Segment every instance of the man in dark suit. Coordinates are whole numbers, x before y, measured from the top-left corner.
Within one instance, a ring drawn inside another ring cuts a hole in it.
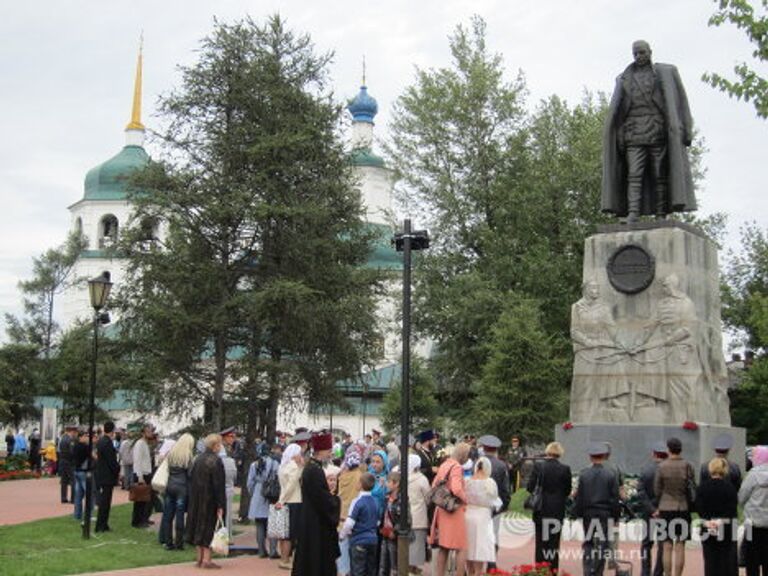
[[[654,514],[658,507],[658,500],[654,491],[654,479],[660,462],[667,458],[667,448],[664,442],[658,442],[653,446],[652,459],[642,470],[638,483],[638,496],[642,503],[641,515],[644,522],[644,530],[641,548],[641,576],[663,576],[663,547],[658,543],[655,566],[652,571],[652,551],[655,540],[654,530],[655,530]]]
[[[94,478],[98,511],[95,532],[103,532],[111,530],[108,524],[113,491],[118,482],[120,467],[117,458],[117,452],[114,446],[115,424],[111,421],[107,421],[104,425],[104,433],[99,439],[96,446],[96,461],[94,471]]]
[[[511,497],[510,482],[507,464],[502,461],[498,458],[498,450],[501,445],[501,441],[498,437],[491,435],[483,435],[478,440],[478,444],[482,450],[484,456],[488,458],[491,463],[491,477],[496,483],[499,497],[502,503],[501,508],[493,512],[493,526],[496,539],[496,548],[498,551],[499,534],[501,514],[508,508]],[[490,569],[496,568],[495,562],[491,562],[488,567]]]
[[[562,446],[559,442],[551,442],[545,449],[546,459],[535,463],[526,488],[532,494],[536,489],[537,485],[541,485],[541,507],[537,510],[533,510],[533,519],[535,530],[535,559],[537,563],[545,562],[549,563],[552,569],[559,569],[559,555],[560,543],[567,500],[572,490],[572,475],[570,467],[562,464],[559,460],[565,452]]]
[[[610,543],[613,533],[612,524],[618,518],[619,506],[619,483],[615,472],[603,466],[609,453],[605,442],[597,442],[590,445],[588,452],[592,465],[580,473],[575,501],[575,513],[578,518],[582,518],[584,528],[583,559],[583,576],[603,576],[606,560],[610,555]]]

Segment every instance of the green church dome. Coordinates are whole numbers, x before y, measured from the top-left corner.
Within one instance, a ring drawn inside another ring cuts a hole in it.
[[[136,170],[144,168],[149,163],[149,157],[143,147],[136,145],[126,145],[117,155],[90,170],[86,175],[84,187],[84,200],[126,200],[128,196],[128,177]]]

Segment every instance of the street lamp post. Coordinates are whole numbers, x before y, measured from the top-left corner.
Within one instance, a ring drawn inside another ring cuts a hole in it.
[[[403,253],[403,290],[402,361],[400,448],[400,507],[401,511],[398,529],[398,576],[407,576],[409,572],[409,561],[410,525],[408,491],[408,465],[410,426],[410,353],[411,311],[411,251],[429,248],[429,235],[426,230],[412,231],[410,219],[405,219],[403,233],[397,233],[393,239],[396,250]]]
[[[88,281],[90,301],[91,305],[94,310],[93,325],[93,350],[89,407],[89,434],[86,479],[85,496],[85,513],[83,517],[83,538],[90,539],[93,488],[93,436],[95,425],[95,394],[97,374],[98,339],[98,328],[104,317],[100,312],[105,305],[108,298],[112,285],[109,272],[105,271],[99,276]]]

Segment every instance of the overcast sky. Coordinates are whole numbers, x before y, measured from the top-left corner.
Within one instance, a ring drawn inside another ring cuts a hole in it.
[[[768,145],[768,122],[757,119],[751,105],[735,101],[701,83],[700,76],[706,70],[728,72],[736,61],[748,58],[752,49],[741,33],[729,27],[709,28],[706,22],[716,3],[706,0],[453,0],[391,1],[267,0],[241,1],[181,0],[114,2],[76,0],[40,1],[7,3],[0,21],[0,92],[4,136],[0,142],[0,312],[18,313],[21,305],[16,283],[30,274],[32,257],[63,241],[70,224],[67,207],[82,197],[85,172],[118,152],[124,143],[123,127],[129,121],[136,56],[140,34],[144,31],[144,123],[151,128],[156,97],[178,85],[177,65],[193,63],[199,40],[210,32],[214,17],[227,23],[249,15],[259,21],[278,10],[292,30],[310,33],[319,49],[335,51],[331,74],[335,93],[340,99],[355,96],[361,80],[361,61],[365,54],[369,92],[378,99],[377,136],[385,137],[393,101],[413,79],[415,69],[450,65],[447,37],[456,26],[477,13],[487,19],[489,48],[502,54],[511,79],[520,68],[526,74],[531,106],[554,93],[576,103],[585,89],[611,92],[616,75],[631,61],[631,42],[642,37],[650,42],[656,61],[677,64],[686,87],[694,120],[707,145],[705,190],[698,196],[702,214],[723,210],[729,217],[729,246],[738,246],[738,228],[749,219],[768,225]]]

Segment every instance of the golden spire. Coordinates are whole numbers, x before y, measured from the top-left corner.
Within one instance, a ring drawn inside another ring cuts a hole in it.
[[[141,121],[141,108],[142,86],[142,63],[143,41],[143,31],[142,33],[140,43],[140,48],[138,56],[135,80],[133,102],[131,120],[126,127],[126,130],[144,130],[145,128]]]

